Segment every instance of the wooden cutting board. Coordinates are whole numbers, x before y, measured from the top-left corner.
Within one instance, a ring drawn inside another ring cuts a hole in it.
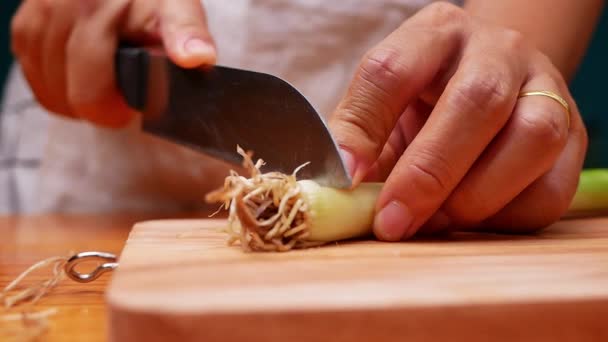
[[[312,249],[273,254],[244,252],[238,247],[227,247],[224,234],[217,232],[225,222],[221,220],[175,220],[142,222],[134,227],[124,249],[107,293],[109,306],[110,328],[109,334],[112,341],[317,341],[512,341],[517,340],[552,341],[608,341],[608,219],[564,220],[538,235],[518,236],[460,233],[447,237],[398,243],[363,241],[336,244]]]

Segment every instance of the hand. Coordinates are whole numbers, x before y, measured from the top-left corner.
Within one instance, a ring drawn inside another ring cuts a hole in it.
[[[162,44],[170,58],[181,67],[194,67],[215,62],[216,54],[213,42],[207,30],[205,14],[198,0],[184,0],[180,1],[158,0],[24,0],[11,22],[12,49],[39,103],[49,111],[68,117],[81,118],[105,127],[121,127],[128,123],[135,113],[126,104],[116,88],[114,68],[114,57],[119,41],[151,45]]]
[[[576,189],[587,145],[586,132],[577,108],[562,77],[547,57],[526,42],[525,37],[515,31],[491,26],[467,15],[463,9],[444,3],[436,3],[423,9],[365,55],[347,92],[330,119],[330,128],[341,148],[355,185],[362,181],[386,181],[377,203],[374,233],[381,240],[398,240],[410,237],[420,230],[429,232],[445,229],[491,229],[497,231],[530,231],[544,227],[558,219],[567,209]],[[521,91],[549,90],[563,97],[571,108],[570,120],[564,107],[551,98],[538,96],[517,98]]]

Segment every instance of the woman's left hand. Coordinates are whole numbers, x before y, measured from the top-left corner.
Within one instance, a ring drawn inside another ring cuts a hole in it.
[[[330,119],[330,128],[340,147],[355,184],[364,181],[386,181],[378,201],[374,230],[379,239],[392,241],[407,238],[419,231],[435,231],[447,228],[529,231],[544,227],[557,220],[565,213],[576,190],[587,146],[586,131],[574,101],[562,76],[549,59],[517,32],[487,24],[469,16],[464,10],[446,3],[435,3],[423,9],[365,55],[345,96]],[[521,92],[549,91],[562,97],[568,103],[570,113],[556,100],[543,96],[518,97]]]

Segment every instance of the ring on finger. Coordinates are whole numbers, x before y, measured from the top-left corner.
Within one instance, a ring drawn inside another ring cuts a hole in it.
[[[567,117],[567,124],[568,130],[570,127],[570,120],[571,114],[569,105],[565,99],[555,93],[554,93],[550,91],[542,90],[544,91],[533,91],[523,92],[519,94],[518,98],[521,98],[527,96],[543,96],[548,97],[556,101],[564,107],[566,111]]]

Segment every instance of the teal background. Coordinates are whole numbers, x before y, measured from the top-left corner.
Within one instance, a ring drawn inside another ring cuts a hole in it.
[[[608,41],[608,7],[603,12],[599,25],[584,60],[571,84],[570,88],[584,119],[589,135],[589,146],[585,162],[585,167],[590,168],[608,167]]]
[[[583,62],[571,84],[571,90],[585,121],[590,137],[589,147],[584,167],[608,167],[608,95],[607,91],[608,76],[608,8],[603,13],[598,27]],[[0,84],[4,84],[6,73],[12,61],[9,38],[10,32],[10,18],[19,4],[19,0],[0,0],[0,23],[2,27],[0,41]]]
[[[0,84],[4,86],[4,81],[8,70],[12,61],[12,58],[10,52],[10,41],[9,37],[10,33],[10,20],[20,1],[18,0],[0,0],[0,25],[2,25],[0,29],[1,34],[0,41]]]

